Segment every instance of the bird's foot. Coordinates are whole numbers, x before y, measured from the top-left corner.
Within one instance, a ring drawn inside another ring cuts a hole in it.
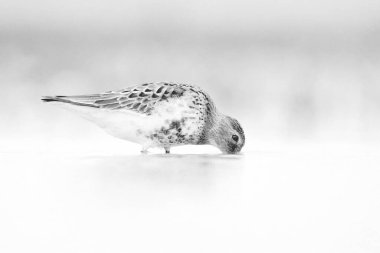
[[[170,154],[170,148],[168,147],[164,147],[165,151],[166,154]]]

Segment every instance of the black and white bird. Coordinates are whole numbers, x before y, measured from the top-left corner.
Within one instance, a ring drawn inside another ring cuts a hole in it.
[[[56,102],[64,104],[99,126],[113,136],[142,145],[142,152],[146,153],[148,148],[161,147],[165,149],[166,153],[170,153],[170,147],[189,144],[193,145],[210,144],[220,149],[223,153],[234,154],[240,152],[245,143],[245,136],[242,128],[238,121],[218,111],[209,95],[201,89],[193,85],[163,82],[147,83],[119,90],[97,94],[73,96],[46,96],[41,99],[46,102]]]

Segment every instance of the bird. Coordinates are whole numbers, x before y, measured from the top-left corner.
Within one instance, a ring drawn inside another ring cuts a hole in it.
[[[204,90],[197,86],[189,84],[169,82],[152,82],[132,86],[127,88],[96,94],[68,96],[43,96],[41,101],[59,103],[78,113],[83,117],[99,126],[112,136],[142,145],[141,152],[146,154],[150,148],[163,148],[168,155],[171,147],[186,145],[211,145],[217,147],[223,154],[235,154],[240,152],[245,143],[245,135],[240,123],[235,119],[220,112],[216,107],[212,99]]]

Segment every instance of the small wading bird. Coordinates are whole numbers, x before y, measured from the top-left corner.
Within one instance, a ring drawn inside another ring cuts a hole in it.
[[[113,136],[143,145],[141,153],[146,153],[149,147],[161,147],[165,149],[166,153],[170,153],[170,147],[189,144],[195,145],[210,144],[220,149],[223,153],[234,154],[241,150],[245,142],[244,132],[238,121],[219,112],[208,94],[198,87],[186,84],[160,82],[158,83],[147,83],[120,90],[107,92],[99,94],[72,96],[46,96],[41,99],[46,102],[55,102],[64,104],[104,129]]]

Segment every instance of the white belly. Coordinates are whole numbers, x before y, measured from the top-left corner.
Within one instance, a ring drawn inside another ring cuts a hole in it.
[[[149,136],[163,128],[168,127],[171,122],[180,120],[185,117],[195,118],[194,112],[190,110],[185,101],[181,99],[176,100],[171,100],[170,103],[161,103],[150,116],[128,110],[112,110],[87,107],[75,106],[64,104],[68,108],[77,112],[83,117],[93,122],[102,128],[111,135],[116,137],[146,146],[153,146],[157,145],[147,136]],[[183,130],[190,133],[195,130],[191,128],[197,124],[188,123],[190,127]]]

